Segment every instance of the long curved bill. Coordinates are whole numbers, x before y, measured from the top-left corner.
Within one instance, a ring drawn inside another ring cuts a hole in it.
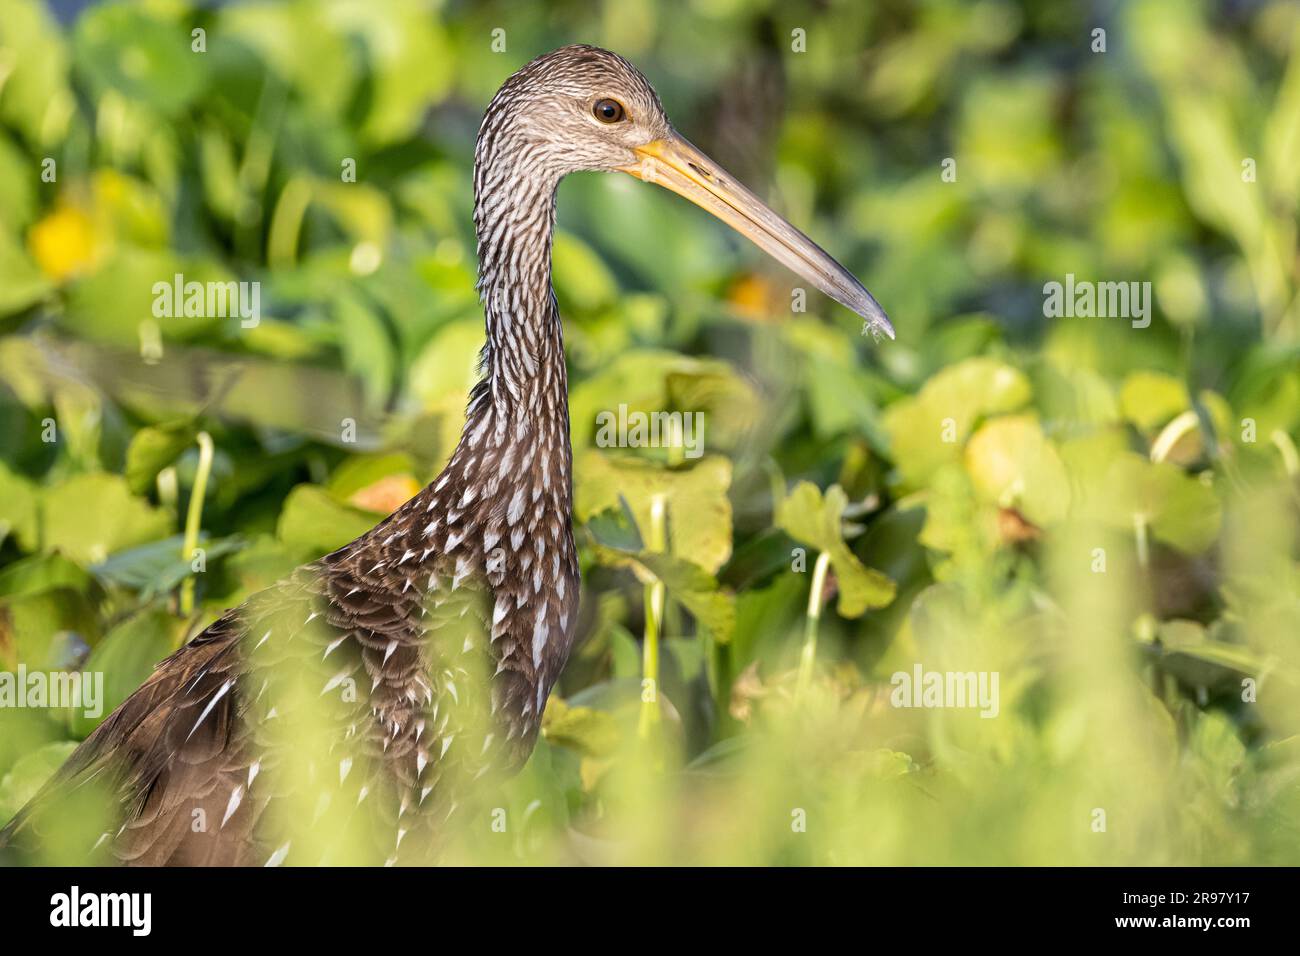
[[[688,141],[675,133],[636,149],[639,162],[619,169],[646,182],[660,185],[683,196],[723,221],[818,289],[864,318],[872,330],[894,339],[894,331],[883,309],[855,277],[808,237],[776,213],[755,195]]]

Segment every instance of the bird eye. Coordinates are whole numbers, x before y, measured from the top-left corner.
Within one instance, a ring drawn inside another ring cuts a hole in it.
[[[612,124],[623,120],[625,116],[624,107],[618,101],[606,98],[599,100],[593,106],[593,115],[602,122]]]

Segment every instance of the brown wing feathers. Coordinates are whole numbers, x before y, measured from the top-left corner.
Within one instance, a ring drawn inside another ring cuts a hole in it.
[[[41,830],[59,826],[60,796],[95,788],[106,795],[114,817],[97,844],[105,858],[126,863],[194,865],[425,860],[438,845],[448,821],[496,771],[517,767],[532,750],[548,695],[569,655],[577,618],[579,567],[571,533],[572,489],[566,373],[561,325],[549,279],[556,176],[536,179],[537,164],[520,164],[512,100],[569,69],[620,73],[639,90],[645,79],[618,57],[588,48],[568,48],[527,66],[501,90],[484,120],[475,155],[475,218],[487,332],[482,381],[473,391],[460,443],[442,474],[378,528],[228,613],[170,658],[87,738],[49,784],[0,834],[0,843],[40,842]]]

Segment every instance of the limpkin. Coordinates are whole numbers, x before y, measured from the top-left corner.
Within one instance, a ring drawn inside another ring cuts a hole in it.
[[[570,655],[579,595],[579,568],[571,528],[571,454],[561,319],[549,276],[557,183],[571,171],[620,171],[679,193],[721,219],[822,291],[862,316],[873,331],[894,335],[882,308],[850,273],[675,131],[647,79],[622,56],[577,44],[540,56],[509,77],[489,105],[477,138],[474,169],[474,219],[486,329],[480,380],[470,394],[462,437],[444,470],[428,486],[371,531],[231,610],[170,657],[80,745],[53,779],[0,835],[15,846],[61,824],[63,799],[85,788],[107,795],[112,814],[93,851],[105,861],[136,864],[275,864],[328,860],[333,812],[370,813],[374,826],[359,858],[391,863],[428,859],[477,779],[510,773],[531,753],[550,691]],[[313,839],[294,839],[293,823],[325,813]]]

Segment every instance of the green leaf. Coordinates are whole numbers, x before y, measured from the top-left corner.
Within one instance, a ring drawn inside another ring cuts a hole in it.
[[[92,566],[91,571],[103,582],[137,590],[141,600],[147,601],[156,595],[172,591],[187,577],[193,573],[191,557],[183,553],[184,535],[175,535],[165,539],[117,552],[102,562]],[[206,561],[237,551],[243,546],[243,540],[236,536],[219,539],[211,539],[201,533],[199,540]]]
[[[692,563],[710,573],[715,573],[731,555],[732,514],[728,491],[731,479],[731,462],[720,456],[704,456],[688,468],[670,469],[642,459],[607,456],[593,449],[581,457],[575,470],[575,512],[580,522],[606,511],[620,509],[625,499],[643,536],[649,525],[652,499],[657,495],[664,495],[667,510],[669,554]]]
[[[338,30],[322,28],[317,10],[306,4],[238,4],[225,9],[222,19],[223,33],[238,43],[245,43],[257,51],[258,58],[278,80],[294,87],[311,112],[325,118],[343,113],[358,77],[358,65],[350,52],[350,38]],[[330,64],[330,69],[322,69],[322,64]]]
[[[883,448],[887,443],[882,426],[880,413],[872,397],[868,380],[856,359],[855,346],[845,331],[806,317],[794,320],[784,326],[785,337],[802,357],[800,372],[814,431],[818,437],[829,437],[844,433],[865,433],[874,447]]]
[[[88,9],[77,21],[74,34],[75,62],[99,93],[115,90],[127,101],[146,104],[166,116],[176,116],[200,93],[207,81],[207,56],[192,54],[190,32],[179,22],[166,22],[131,4],[111,4]]]
[[[19,758],[0,782],[0,827],[6,822],[33,798],[40,789],[63,764],[78,745],[71,741],[57,741],[43,745]]]
[[[892,580],[877,570],[864,566],[851,551],[843,537],[843,514],[848,503],[846,493],[837,485],[832,486],[823,497],[816,485],[805,481],[799,483],[777,507],[776,524],[794,539],[829,555],[839,588],[838,611],[845,618],[856,618],[867,610],[888,605],[895,597],[896,585]]]
[[[1246,749],[1231,721],[1221,713],[1209,712],[1200,714],[1193,727],[1189,739],[1190,748],[1201,760],[1201,765],[1218,798],[1229,806],[1235,803],[1234,780],[1246,761]]]
[[[1081,500],[1088,492],[1103,488],[1109,471],[1116,461],[1130,453],[1130,440],[1126,428],[1117,426],[1098,429],[1077,437],[1061,439],[1057,449],[1071,481],[1071,488],[1076,490]]]
[[[303,556],[296,548],[287,546],[270,535],[262,535],[255,538],[244,548],[228,558],[223,569],[227,575],[234,577],[238,583],[236,591],[227,597],[227,604],[237,604],[246,596],[269,587],[289,575],[301,562]]]
[[[0,544],[12,534],[21,550],[32,551],[38,546],[39,512],[38,507],[39,493],[35,485],[24,477],[8,469],[4,463],[0,461]]]
[[[17,241],[0,225],[0,316],[8,315],[22,311],[45,297],[53,286],[50,280],[44,275]]]
[[[359,131],[368,143],[379,145],[406,139],[416,133],[430,104],[440,102],[458,76],[456,51],[448,41],[440,18],[430,15],[425,3],[406,1],[375,6],[367,4],[337,4],[330,12],[337,25],[333,31],[316,30],[317,9],[309,5],[298,9],[307,22],[294,25],[294,33],[301,29],[344,37],[358,37],[365,45],[369,106]],[[318,81],[321,61],[305,58],[307,69],[306,82],[309,87]]]
[[[639,529],[625,499],[620,498],[621,509],[617,511],[609,510],[593,516],[585,523],[586,529],[593,537],[597,544],[626,552],[638,552],[644,550],[645,545]]]
[[[355,243],[368,242],[379,248],[386,247],[392,228],[392,208],[385,191],[362,183],[328,180],[312,182],[312,202],[330,213]]]
[[[1052,75],[1030,66],[1018,71],[978,75],[963,96],[960,120],[955,131],[957,147],[975,167],[976,188],[992,191],[1022,189],[1039,182],[1059,164],[1063,143],[1053,132],[1051,103],[1057,94]]]
[[[1134,453],[1126,453],[1118,458],[1109,469],[1100,489],[1095,490],[1092,504],[1103,520],[1117,528],[1131,532],[1138,518],[1148,525],[1155,537],[1185,553],[1196,554],[1205,551],[1217,539],[1221,523],[1222,507],[1214,489],[1171,463],[1154,463]]]
[[[980,561],[987,559],[1000,546],[995,535],[996,525],[991,521],[975,492],[969,471],[958,465],[950,465],[939,470],[931,477],[928,488],[917,497],[924,505],[924,522],[917,541],[926,548],[951,554],[955,560]]]
[[[484,338],[482,318],[474,318],[451,322],[439,329],[437,333],[424,347],[411,365],[409,375],[410,389],[422,409],[439,414],[440,419],[439,438],[439,453],[449,458],[458,440],[463,426],[466,396],[479,378],[478,364]]]
[[[800,580],[804,575],[780,574],[765,588],[747,588],[740,591],[736,599],[736,623],[731,643],[733,670],[737,673],[765,653],[765,644],[777,644],[795,632],[805,610],[807,599],[807,582]]]
[[[698,358],[663,350],[635,349],[625,351],[609,364],[572,388],[570,403],[574,447],[593,444],[600,429],[597,417],[606,412],[617,417],[623,405],[628,413],[703,412],[705,447],[731,448],[757,423],[761,405],[759,393],[729,364],[721,360]]]
[[[1065,468],[1053,445],[1044,436],[1036,418],[1029,415],[999,417],[989,421],[972,436],[965,450],[966,465],[977,494],[1001,507],[1016,509],[1036,525],[1044,528],[1064,517],[1069,504],[1069,483]]]
[[[916,771],[919,767],[909,754],[887,748],[879,748],[862,754],[862,766],[870,776],[879,779],[888,779],[902,776]]]
[[[621,678],[639,679],[641,673],[642,661],[641,649],[632,634],[619,624],[611,624],[608,629],[610,644],[611,668],[611,676],[616,679]]]
[[[160,609],[152,609],[136,615],[112,628],[98,643],[83,667],[83,674],[103,675],[103,700],[98,714],[88,715],[81,708],[70,714],[70,728],[77,737],[84,737],[149,677],[157,663],[175,650],[183,633],[185,622],[172,616]]]
[[[336,315],[334,325],[339,334],[345,369],[356,376],[363,384],[367,398],[372,407],[380,408],[390,392],[396,372],[396,359],[391,338],[382,319],[360,295],[346,294],[338,297],[334,304]]]
[[[6,63],[6,75],[0,103],[0,122],[22,133],[30,144],[52,147],[61,142],[76,108],[68,80],[68,54],[66,43],[53,14],[41,0],[5,0],[4,30],[0,34],[0,59]]]
[[[1108,380],[1101,374],[1085,366],[1072,364],[1048,357],[1033,368],[1033,386],[1036,406],[1043,420],[1052,422],[1054,434],[1058,434],[1062,426],[1070,426],[1068,433],[1088,428],[1111,424],[1119,420],[1120,414],[1119,402]]]
[[[93,642],[100,630],[93,603],[83,591],[57,586],[26,593],[8,596],[0,600],[0,654],[7,658],[11,649],[16,653],[17,661],[32,667],[52,667],[60,655],[61,635],[70,632],[78,633]]]
[[[373,513],[340,502],[323,487],[303,483],[291,490],[282,509],[277,526],[277,535],[283,544],[315,556],[334,551],[370,530],[377,522]]]
[[[132,495],[126,479],[120,476],[100,473],[74,476],[44,491],[42,504],[42,546],[47,551],[58,551],[85,565],[102,561],[115,552],[166,536],[172,528],[172,516],[164,510],[155,508],[142,499]]]
[[[0,598],[41,593],[55,588],[68,588],[75,591],[83,591],[91,583],[90,575],[78,565],[61,555],[56,554],[29,556],[13,563],[0,572]]]
[[[542,726],[542,735],[552,743],[572,749],[587,756],[598,757],[608,756],[616,750],[620,740],[619,726],[613,716],[607,712],[584,706],[571,706],[557,696],[550,698],[543,717]]]
[[[127,448],[125,475],[132,491],[143,495],[151,489],[159,472],[169,465],[194,441],[196,430],[192,422],[185,422],[145,427],[136,432]]]
[[[976,357],[946,368],[927,381],[915,397],[903,399],[886,408],[883,424],[889,436],[893,457],[906,487],[920,487],[943,464],[957,459],[963,443],[980,417],[1016,410],[1030,400],[1031,392],[1027,378],[1015,368],[991,358]]]
[[[1120,393],[1121,407],[1125,418],[1144,430],[1151,430],[1159,427],[1190,407],[1190,397],[1184,382],[1166,373],[1144,370],[1132,372],[1125,380]]]
[[[87,340],[112,344],[139,350],[142,323],[153,322],[159,326],[164,343],[188,340],[223,330],[238,330],[241,319],[237,309],[228,308],[228,316],[183,314],[184,303],[171,303],[172,315],[159,319],[153,316],[155,303],[163,301],[155,295],[154,288],[159,283],[174,285],[174,275],[183,274],[185,283],[232,282],[236,277],[214,261],[195,258],[182,258],[170,251],[119,245],[114,254],[99,270],[75,282],[68,291],[67,309],[56,318],[64,329]]]
[[[394,475],[409,476],[415,472],[415,464],[411,456],[403,452],[383,454],[354,456],[345,460],[332,472],[326,486],[329,492],[341,500],[346,500],[358,491],[369,487],[380,480]]]
[[[553,249],[553,272],[555,289],[562,304],[570,309],[581,312],[590,312],[612,304],[618,299],[619,287],[613,275],[598,254],[589,246],[576,236],[562,230],[555,233]]]
[[[713,575],[691,562],[659,553],[646,552],[630,553],[596,545],[595,552],[598,560],[605,565],[626,567],[632,570],[643,583],[650,583],[656,579],[663,582],[670,597],[685,607],[716,641],[724,643],[730,640],[735,621],[735,600],[730,593],[720,590],[718,582]]]
[[[1241,676],[1259,677],[1266,669],[1263,660],[1249,647],[1211,637],[1214,627],[1209,631],[1197,622],[1186,620],[1171,620],[1160,623],[1158,630],[1159,644],[1150,646],[1150,652],[1157,654],[1166,670],[1189,685],[1209,688],[1237,682]]]
[[[233,145],[215,124],[205,123],[198,132],[198,166],[205,199],[210,209],[228,223],[234,220],[237,214],[241,191]]]

